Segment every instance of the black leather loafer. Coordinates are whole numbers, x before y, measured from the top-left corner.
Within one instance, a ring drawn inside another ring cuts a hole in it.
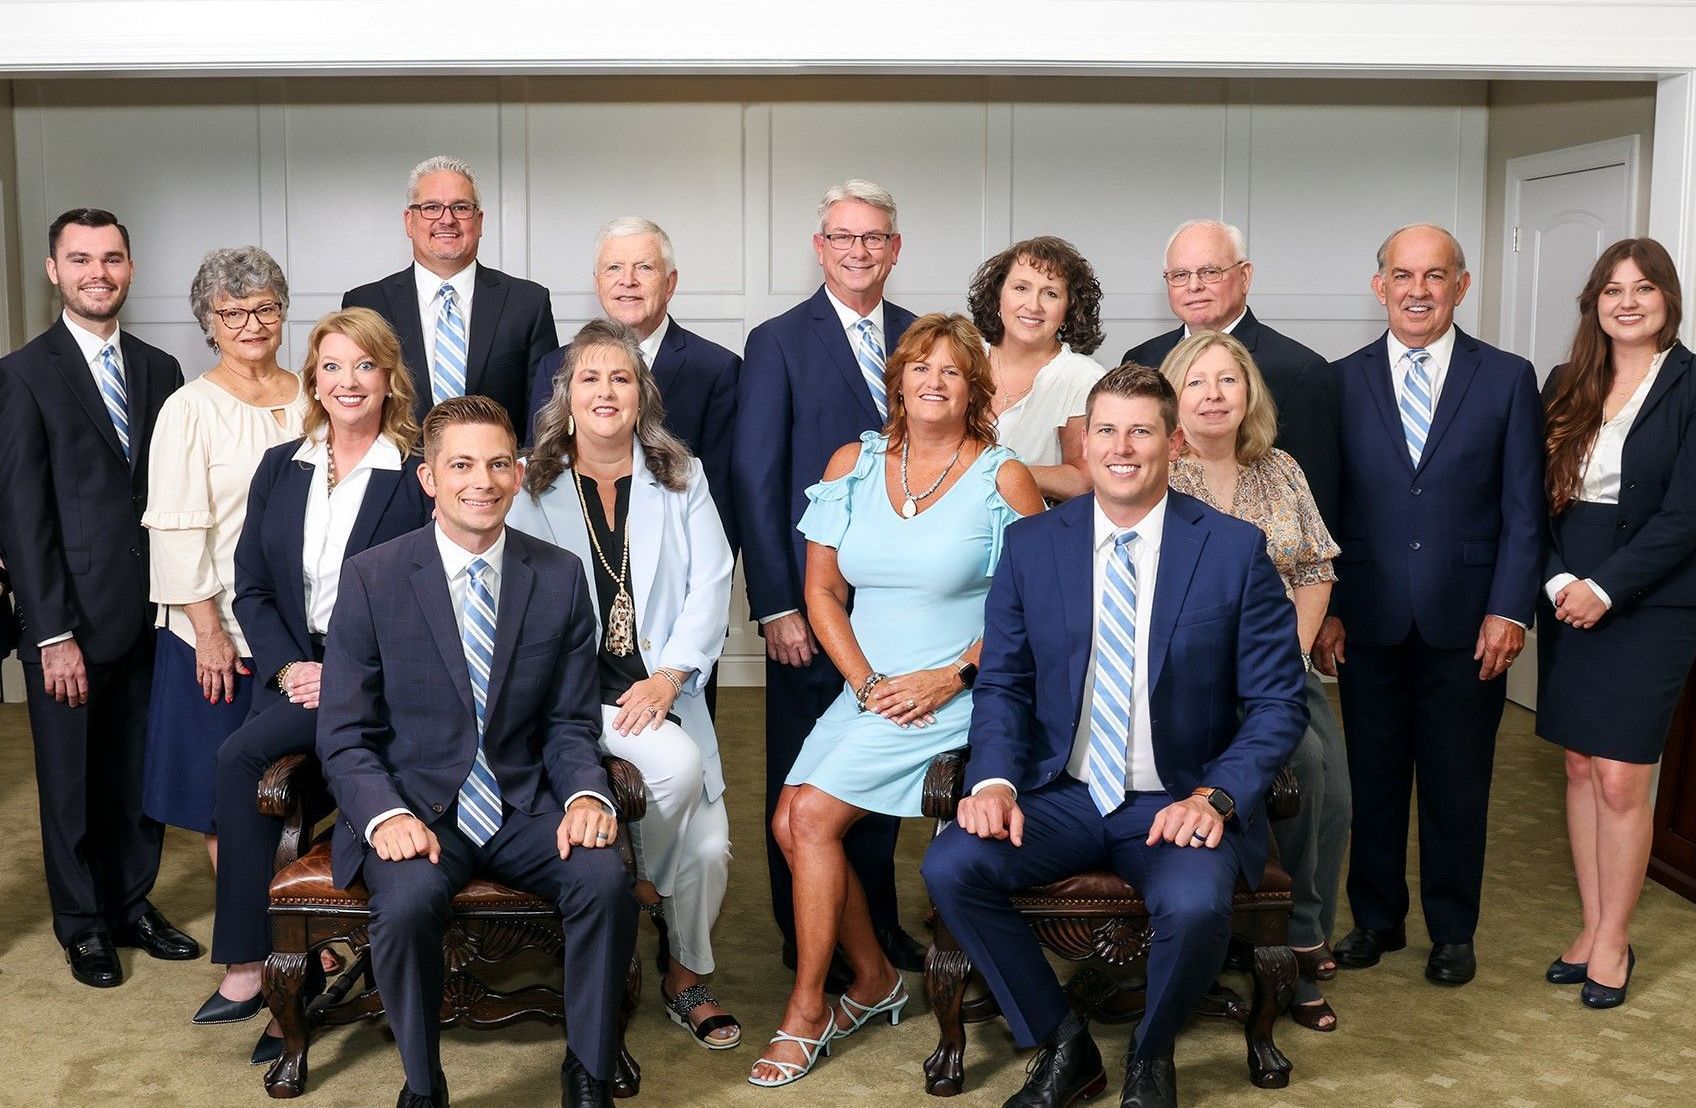
[[[191,1022],[198,1025],[216,1025],[242,1022],[250,1019],[259,1012],[265,1003],[262,992],[247,1000],[231,1000],[215,990],[194,1015]]]
[[[923,972],[927,948],[899,927],[887,931],[881,930],[876,932],[877,941],[895,969],[910,972]]]
[[[122,982],[122,971],[111,936],[102,928],[94,927],[75,935],[66,947],[66,956],[74,977],[84,984],[99,988],[115,987]]]
[[[1425,971],[1426,979],[1434,984],[1449,986],[1462,986],[1473,980],[1476,974],[1476,960],[1472,943],[1435,944],[1430,953]]]
[[[1086,1028],[1058,1045],[1044,1046],[1028,1068],[1025,1085],[1004,1103],[1004,1108],[1063,1108],[1098,1095],[1106,1088],[1106,1076],[1100,1052]]]
[[[1127,1056],[1126,1076],[1121,1097],[1121,1108],[1177,1108],[1176,1071],[1172,1055],[1133,1062],[1134,1049]]]
[[[200,957],[202,949],[198,942],[169,923],[157,909],[149,909],[128,928],[113,935],[117,945],[139,948],[152,957],[167,960],[191,960]]]
[[[1383,954],[1402,950],[1407,946],[1405,926],[1398,926],[1392,929],[1384,930],[1356,927],[1332,949],[1338,967],[1354,969],[1371,967],[1378,964]]]
[[[561,1108],[611,1108],[612,1103],[610,1082],[592,1077],[575,1053],[568,1049],[561,1071],[562,1087]]]

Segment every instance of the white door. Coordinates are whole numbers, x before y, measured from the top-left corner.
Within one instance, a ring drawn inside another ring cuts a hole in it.
[[[1508,170],[1502,333],[1503,345],[1533,362],[1540,387],[1552,368],[1568,357],[1577,319],[1576,299],[1595,260],[1609,244],[1637,233],[1637,137],[1633,137],[1510,160]],[[1508,698],[1531,709],[1536,703],[1536,634],[1530,633],[1522,656],[1508,672]]]

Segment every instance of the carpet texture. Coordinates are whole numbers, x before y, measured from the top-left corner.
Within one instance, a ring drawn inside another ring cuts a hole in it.
[[[1248,1084],[1241,1033],[1233,1024],[1194,1023],[1176,1048],[1183,1104],[1291,1108],[1298,1106],[1670,1106],[1696,1104],[1696,907],[1650,883],[1634,931],[1639,963],[1627,1006],[1607,1013],[1584,1010],[1574,989],[1547,986],[1540,974],[1576,928],[1577,908],[1567,857],[1559,750],[1531,735],[1531,714],[1510,705],[1497,761],[1478,980],[1458,991],[1424,983],[1425,936],[1415,908],[1408,948],[1368,971],[1346,971],[1326,990],[1340,1016],[1340,1030],[1325,1036],[1280,1020],[1277,1041],[1295,1066],[1286,1090],[1258,1090]],[[22,705],[0,705],[0,840],[10,844],[0,866],[0,1104],[77,1106],[137,1103],[188,1107],[265,1104],[260,1071],[244,1064],[263,1022],[210,1028],[191,1027],[188,1018],[219,981],[209,963],[163,963],[124,949],[125,984],[114,990],[93,990],[74,983],[48,925],[27,720]],[[726,689],[719,705],[736,859],[715,942],[720,967],[712,986],[746,1026],[741,1048],[706,1052],[661,1015],[652,973],[653,930],[643,924],[644,996],[628,1040],[643,1069],[642,1104],[925,1103],[920,1066],[936,1042],[917,976],[908,978],[915,997],[899,1027],[875,1026],[848,1041],[797,1088],[757,1090],[744,1077],[779,1015],[789,982],[769,915],[759,811],[762,697],[758,690]],[[455,1105],[467,1108],[558,1103],[559,1032],[533,1024],[491,1033],[452,1030],[444,1035],[443,1061]],[[381,1027],[363,1025],[326,1031],[314,1039],[306,1104],[390,1105],[402,1081],[398,1058]],[[199,837],[172,830],[153,903],[207,945],[212,922],[212,877]],[[1026,1060],[999,1023],[968,1028],[966,1105],[998,1105],[1021,1084]],[[919,937],[925,901],[916,870],[930,827],[914,820],[901,837],[905,926]],[[1107,1097],[1116,1099],[1129,1026],[1095,1028],[1112,1074]],[[1247,979],[1229,982],[1247,995]]]

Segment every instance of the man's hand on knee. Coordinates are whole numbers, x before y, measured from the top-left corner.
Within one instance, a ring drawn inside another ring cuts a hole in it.
[[[616,842],[618,830],[616,817],[601,799],[590,796],[581,796],[574,800],[567,808],[557,833],[557,843],[561,859],[569,858],[572,847],[595,848],[608,846]]]
[[[433,831],[414,815],[403,813],[384,820],[373,832],[371,842],[380,858],[387,861],[405,860],[424,855],[433,864],[438,864],[441,852],[439,840]]]
[[[1010,840],[1015,847],[1022,845],[1024,818],[1013,791],[1003,785],[991,785],[978,793],[961,799],[956,807],[956,822],[966,832],[985,839]]]

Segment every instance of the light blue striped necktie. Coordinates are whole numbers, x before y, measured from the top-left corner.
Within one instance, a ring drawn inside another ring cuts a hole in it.
[[[885,354],[877,336],[873,322],[869,319],[862,319],[855,325],[860,337],[856,349],[856,358],[863,375],[866,380],[875,406],[880,417],[886,419],[888,414],[886,389],[884,384]]]
[[[1105,816],[1124,804],[1135,673],[1135,638],[1137,591],[1132,545],[1138,537],[1133,530],[1117,536],[1107,562],[1096,640],[1096,665],[1087,760],[1087,785],[1098,812]]]
[[[97,357],[99,365],[99,390],[123,450],[126,460],[132,460],[131,444],[127,408],[127,393],[125,381],[117,366],[113,345],[107,344],[101,348]]]
[[[476,846],[483,846],[498,830],[502,821],[502,807],[500,787],[486,757],[483,742],[486,708],[496,628],[496,613],[493,595],[487,583],[480,576],[492,568],[481,558],[474,558],[467,567],[468,581],[462,638],[473,693],[478,735],[478,746],[472,767],[458,794],[458,827]]]
[[[1430,429],[1434,410],[1430,353],[1424,348],[1409,349],[1405,357],[1409,363],[1399,406],[1410,456],[1415,467],[1419,464]]]
[[[449,398],[465,395],[467,384],[466,364],[468,350],[464,322],[457,306],[457,296],[452,286],[444,282],[438,294],[441,303],[438,313],[435,341],[435,366],[431,377],[432,401],[438,404]]]

